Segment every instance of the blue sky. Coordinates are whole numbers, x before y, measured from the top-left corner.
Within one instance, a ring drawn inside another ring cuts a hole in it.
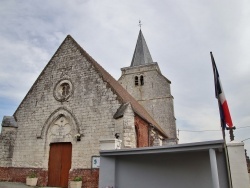
[[[139,32],[138,21],[142,19],[142,31],[154,61],[158,63],[163,74],[172,81],[171,87],[174,98],[175,112],[177,127],[180,131],[179,135],[180,143],[221,139],[220,122],[217,102],[214,96],[213,75],[209,51],[213,52],[234,123],[237,128],[235,132],[235,139],[239,141],[250,137],[250,108],[250,55],[249,51],[250,41],[250,2],[246,0],[239,1],[231,0],[212,0],[208,1],[194,0],[185,1],[175,0],[152,1],[148,0],[123,0],[119,1],[111,0],[104,0],[100,1],[94,0],[46,0],[42,1],[34,0],[19,1],[11,0],[0,0],[0,7],[0,119],[5,115],[12,115],[42,70],[66,36],[70,34],[92,57],[117,79],[121,75],[120,68],[130,65],[137,38]],[[246,148],[250,151],[250,140],[245,141]],[[218,131],[189,132],[184,130],[194,131],[201,130],[216,130]]]

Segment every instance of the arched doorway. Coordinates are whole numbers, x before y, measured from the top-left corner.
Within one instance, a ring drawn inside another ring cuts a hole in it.
[[[70,117],[65,116],[64,114],[57,115],[59,116],[50,124],[50,125],[47,132],[47,141],[49,144],[49,150],[48,173],[48,186],[55,187],[68,187],[69,172],[71,168],[72,158],[72,134],[74,134],[72,128],[72,122],[70,121]]]
[[[50,146],[49,158],[48,173],[48,186],[64,187],[68,187],[69,171],[71,167],[72,149],[72,144],[70,143],[51,143]]]

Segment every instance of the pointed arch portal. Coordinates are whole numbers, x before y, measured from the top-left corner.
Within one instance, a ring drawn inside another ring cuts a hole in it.
[[[60,122],[57,121],[62,121],[58,119],[62,118],[66,120],[63,122],[61,122],[63,125],[63,123],[67,123],[66,121],[68,121],[68,122],[72,128],[77,133],[81,134],[79,124],[75,116],[67,109],[63,107],[60,107],[52,113],[51,114],[43,125],[39,130],[38,128],[37,134],[37,138],[45,138],[47,135],[49,129],[51,125],[53,125],[57,125],[58,130],[60,130],[60,126]],[[53,126],[51,132],[53,133],[53,129],[55,129],[56,129],[56,127],[54,128]],[[66,132],[68,131],[66,130],[65,130]],[[59,134],[61,133],[56,133]],[[62,128],[62,125],[61,126]]]

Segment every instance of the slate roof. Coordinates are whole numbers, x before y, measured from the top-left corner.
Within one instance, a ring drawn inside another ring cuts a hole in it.
[[[153,61],[150,53],[148,48],[144,37],[141,30],[140,29],[139,33],[135,49],[132,60],[130,67],[143,65],[153,63]]]
[[[124,114],[126,110],[129,105],[129,103],[124,103],[126,104],[122,104],[118,109],[116,113],[115,113],[113,117],[116,119],[118,119],[122,117],[123,117]]]
[[[4,116],[2,122],[2,127],[18,127],[17,122],[16,122],[14,117],[12,116]]]
[[[126,106],[125,104],[128,103],[130,103],[134,112],[142,118],[151,124],[158,130],[162,133],[163,136],[168,137],[166,133],[163,130],[149,114],[123,87],[100,65],[77,43],[70,35],[68,35],[65,40],[69,38],[75,42],[83,56],[96,68],[97,72],[99,72],[103,79],[103,80],[107,82],[111,88],[112,88],[113,92],[117,94],[119,100]],[[124,110],[124,107],[120,107]],[[119,115],[121,115],[120,112]]]

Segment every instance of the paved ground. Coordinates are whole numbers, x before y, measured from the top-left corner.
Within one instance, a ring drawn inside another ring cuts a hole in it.
[[[22,183],[8,182],[0,182],[0,188],[31,188],[31,186],[28,186]]]
[[[42,187],[34,186],[36,187],[30,186],[28,186],[23,183],[9,182],[0,182],[0,188],[51,188],[49,187]],[[53,188],[55,188],[54,186]]]

